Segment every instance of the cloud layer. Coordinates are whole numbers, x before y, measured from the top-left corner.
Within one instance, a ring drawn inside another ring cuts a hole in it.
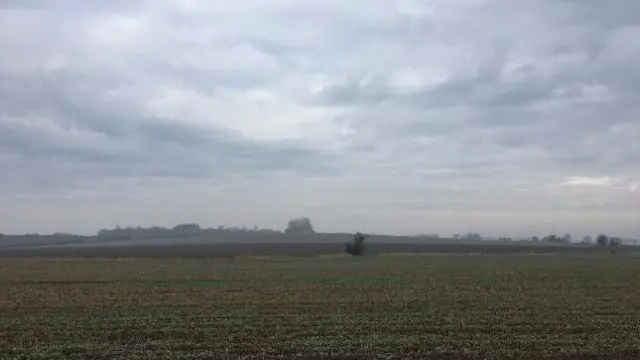
[[[640,234],[640,41],[640,5],[634,0],[620,0],[606,7],[595,1],[562,0],[302,1],[79,1],[18,1],[0,3],[0,112],[0,232],[65,230],[91,232],[103,226],[138,224],[167,224],[195,220],[205,225],[240,224],[282,228],[290,217],[310,216],[318,230],[398,233],[475,231],[488,234],[525,235],[550,232]]]

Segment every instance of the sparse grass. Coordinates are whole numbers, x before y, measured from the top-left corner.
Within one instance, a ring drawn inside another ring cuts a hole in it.
[[[640,358],[640,258],[632,254],[548,255],[544,256],[474,255],[335,257],[280,257],[224,259],[0,259],[0,358],[46,359],[65,358],[89,359],[104,358],[214,358],[218,359],[307,358],[453,359],[546,358],[580,359],[587,358],[625,359]]]

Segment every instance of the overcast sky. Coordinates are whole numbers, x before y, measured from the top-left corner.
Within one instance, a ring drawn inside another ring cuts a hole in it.
[[[640,235],[640,0],[549,0],[371,0],[171,1],[3,0],[0,9],[0,232],[92,231],[117,225],[170,225],[193,220],[204,226],[240,225],[283,228],[291,217],[309,216],[318,231],[360,231],[401,234],[478,232],[489,235],[542,235],[549,233]]]

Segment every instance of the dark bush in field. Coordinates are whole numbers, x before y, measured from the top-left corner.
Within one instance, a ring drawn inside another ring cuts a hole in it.
[[[352,242],[353,243],[348,243],[346,246],[346,252],[354,256],[360,256],[364,254],[364,242],[366,238],[364,234],[363,234],[359,232],[358,233],[354,235]]]

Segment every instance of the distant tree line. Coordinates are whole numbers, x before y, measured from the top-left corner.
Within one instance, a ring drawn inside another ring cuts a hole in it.
[[[601,234],[596,237],[595,242],[591,236],[585,236],[580,244],[586,245],[609,246],[618,246],[623,245],[624,241],[621,237],[610,237],[604,234]],[[532,241],[537,242],[543,242],[563,244],[571,244],[572,240],[571,235],[567,234],[561,237],[552,234],[545,237],[541,239],[535,236],[532,239]]]
[[[267,234],[282,234],[282,231],[267,229],[261,229],[256,226],[251,228],[243,227],[229,227],[219,226],[215,228],[202,228],[198,223],[182,223],[169,228],[160,226],[146,227],[129,227],[123,228],[119,226],[113,229],[103,229],[98,232],[95,237],[99,241],[150,239],[175,238],[202,236],[217,234],[240,234],[244,233]],[[88,241],[94,238],[93,236],[84,236],[58,232],[50,235],[40,235],[36,233],[29,233],[22,235],[7,235],[0,233],[0,245],[21,244],[34,244],[67,243]],[[293,235],[306,235],[315,234],[315,230],[308,217],[300,217],[289,220],[283,233]],[[589,236],[585,236],[581,243],[605,247],[610,246],[619,246],[624,244],[637,245],[637,240],[631,239],[624,239],[600,234],[595,239]],[[573,242],[570,234],[559,236],[554,233],[543,237],[534,236],[529,238],[520,238],[519,241],[528,241],[555,244],[578,244]],[[365,234],[358,233],[353,236],[353,241],[346,245],[346,253],[358,256],[364,253]],[[486,238],[477,233],[470,232],[465,234],[453,234],[453,239],[462,241],[481,242],[485,240],[494,240],[510,242],[515,239],[505,237],[495,238]],[[420,234],[412,237],[428,240],[440,240],[439,234]]]
[[[601,234],[596,237],[596,245],[604,247],[607,246],[619,246],[623,244],[623,239],[622,239],[618,237],[609,237],[605,234]]]
[[[566,234],[562,236],[560,236],[553,234],[551,234],[546,236],[541,240],[544,242],[562,244],[570,244],[572,240],[572,238],[570,234]]]
[[[562,244],[576,244],[604,246],[618,246],[626,244],[631,245],[638,245],[638,240],[630,238],[626,240],[620,237],[612,237],[602,234],[598,235],[595,239],[590,236],[585,236],[581,242],[574,242],[572,236],[569,234],[565,234],[561,236],[554,234],[550,234],[542,237],[536,236],[525,238],[515,239],[517,241],[529,241],[537,243]],[[514,238],[508,237],[486,238],[477,233],[471,233],[461,234],[457,233],[452,235],[451,238],[458,241],[468,241],[478,242],[488,240],[507,242],[515,241]],[[439,236],[436,234],[420,234],[413,237],[426,240],[438,240]]]
[[[195,223],[179,224],[171,228],[167,228],[158,226],[150,227],[130,227],[122,228],[118,226],[113,229],[102,229],[97,234],[98,240],[108,241],[117,240],[155,239],[168,238],[176,238],[202,236],[212,234],[226,234],[249,233],[261,233],[265,234],[278,233],[282,232],[269,229],[260,229],[254,226],[253,228],[239,227],[226,227],[220,226],[216,228],[201,228],[199,224]]]

